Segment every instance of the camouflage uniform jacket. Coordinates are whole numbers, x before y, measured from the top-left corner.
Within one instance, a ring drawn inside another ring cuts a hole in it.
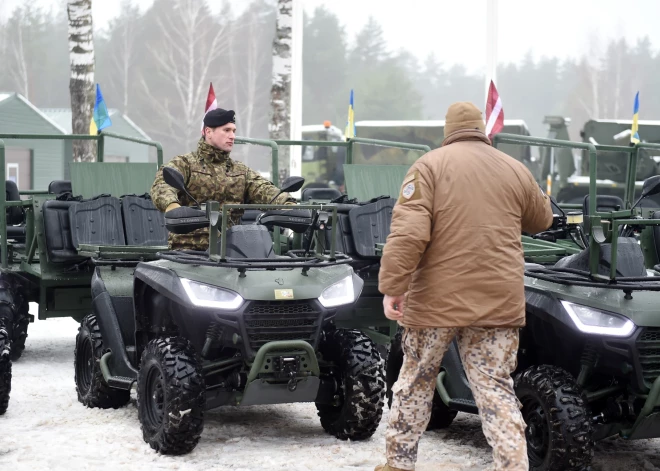
[[[193,197],[201,204],[210,201],[216,201],[221,204],[268,204],[279,191],[277,187],[244,164],[231,159],[228,152],[222,151],[206,143],[202,137],[196,151],[175,157],[165,165],[175,169],[183,175],[185,184]],[[161,167],[158,171],[150,192],[154,204],[163,213],[171,203],[178,203],[182,206],[191,206],[195,204],[185,195],[164,182]],[[174,250],[208,250],[208,227],[186,234],[168,234],[168,246]],[[272,204],[292,204],[296,201],[287,193],[283,193]],[[239,224],[243,210],[234,210],[228,222],[229,226]]]

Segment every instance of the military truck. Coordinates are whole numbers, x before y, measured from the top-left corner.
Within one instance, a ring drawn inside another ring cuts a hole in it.
[[[597,172],[598,176],[597,185],[600,194],[622,197],[626,183],[626,169],[629,164],[629,155],[615,146],[630,146],[631,120],[613,120],[593,119],[586,122],[580,132],[582,142],[598,145]],[[542,159],[543,163],[542,177],[546,177],[551,173],[555,187],[549,193],[556,196],[558,203],[581,204],[588,193],[589,177],[589,160],[585,151],[576,153],[574,166],[568,149],[554,151],[560,153],[554,157],[554,170],[550,171],[551,160],[549,156],[552,151],[547,150]],[[633,173],[635,182],[635,195],[640,196],[644,180],[659,173],[660,151],[641,148],[636,163],[636,168]],[[660,121],[644,121],[639,121],[639,134],[643,143],[660,143]],[[569,121],[562,122],[561,117],[546,117],[546,121],[551,127],[550,138],[569,139],[567,128]],[[643,203],[648,205],[659,197],[652,196]]]
[[[311,144],[302,146],[301,166],[302,170],[302,176],[306,182],[305,187],[327,187],[339,189],[344,186],[342,165],[346,162],[346,148],[342,146],[316,146]],[[302,127],[302,139],[309,141],[321,141],[344,142],[345,138],[342,131],[329,121],[325,121],[322,125],[306,125]]]
[[[426,145],[433,149],[440,147],[444,138],[444,120],[392,121],[356,121],[356,135],[362,138],[412,143]],[[386,149],[368,146],[362,146],[355,152],[354,159],[355,164],[389,164],[410,165],[419,157],[419,153],[390,148]],[[530,146],[514,146],[504,145],[502,151],[532,167],[532,153]],[[530,136],[530,132],[524,120],[511,120],[504,120],[504,128],[502,132]]]

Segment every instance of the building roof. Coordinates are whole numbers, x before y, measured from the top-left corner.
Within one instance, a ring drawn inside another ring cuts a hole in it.
[[[18,100],[23,103],[31,109],[40,117],[46,121],[58,130],[64,134],[67,134],[67,132],[62,126],[45,114],[31,103],[25,97],[18,93],[14,92],[0,92],[0,105],[4,101],[10,98],[14,97]]]
[[[71,134],[72,130],[72,111],[68,108],[42,108],[43,113],[60,126],[65,129],[67,134]],[[149,136],[131,120],[125,115],[121,114],[118,109],[110,108],[108,112],[111,119],[118,117],[122,118],[128,125],[135,129],[138,134],[143,138],[149,140]]]

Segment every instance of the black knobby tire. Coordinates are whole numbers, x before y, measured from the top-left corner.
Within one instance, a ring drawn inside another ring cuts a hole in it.
[[[78,400],[87,407],[107,409],[112,408],[116,409],[125,405],[130,401],[130,391],[110,387],[106,382],[101,371],[100,362],[104,349],[102,337],[95,314],[91,314],[82,319],[76,338],[74,354],[74,375]]]
[[[593,431],[590,412],[585,395],[572,376],[562,368],[546,365],[531,367],[515,376],[515,384],[516,394],[523,405],[522,412],[526,427],[527,446],[531,470],[537,471],[556,470],[560,469],[568,471],[587,469],[593,457]]]
[[[24,302],[19,309],[14,319],[12,332],[11,347],[11,360],[14,361],[18,360],[21,356],[25,348],[26,340],[28,336],[28,328],[30,321],[27,302]]]
[[[0,415],[4,414],[7,410],[11,391],[12,365],[10,355],[10,340],[7,331],[0,320]]]
[[[179,455],[191,452],[198,443],[204,426],[205,386],[200,360],[191,344],[185,340],[177,337],[169,337],[150,341],[141,356],[137,393],[138,411],[144,439],[152,448],[162,454]]]
[[[360,331],[339,329],[327,332],[319,348],[324,360],[334,363],[333,376],[338,385],[337,400],[334,405],[316,403],[322,427],[327,432],[342,440],[362,440],[370,438],[375,432],[381,420],[385,394],[384,363],[374,342]]]
[[[386,376],[388,408],[392,408],[393,393],[392,388],[398,379],[399,373],[403,363],[402,334],[402,328],[399,327],[391,344],[390,352],[386,364]],[[434,430],[448,428],[456,417],[458,412],[449,408],[442,400],[435,387],[432,402],[432,407],[430,419],[428,424],[426,430]]]

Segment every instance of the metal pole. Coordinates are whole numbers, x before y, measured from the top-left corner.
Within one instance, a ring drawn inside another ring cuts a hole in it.
[[[496,83],[497,62],[498,22],[498,0],[487,0],[487,45],[486,49],[487,53],[486,62],[485,87],[485,98],[484,103],[488,102],[487,101],[489,85],[491,80]]]
[[[300,140],[302,136],[303,69],[302,64],[303,38],[303,0],[292,0],[292,17],[293,23],[292,27],[291,74],[290,129],[290,140]],[[294,146],[289,149],[290,151],[289,176],[301,176],[301,146]],[[299,198],[299,191],[294,195]]]

